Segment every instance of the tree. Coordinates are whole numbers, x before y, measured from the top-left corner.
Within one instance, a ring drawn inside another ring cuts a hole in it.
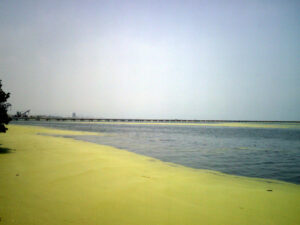
[[[8,107],[12,106],[8,103],[6,102],[10,95],[10,93],[5,93],[2,89],[2,80],[0,80],[0,132],[1,132],[5,133],[7,129],[5,126],[5,124],[7,125],[11,120],[12,119],[8,116],[7,111]]]

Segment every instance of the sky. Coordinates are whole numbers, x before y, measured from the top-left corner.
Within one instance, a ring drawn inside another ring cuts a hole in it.
[[[300,120],[300,1],[285,0],[219,1],[160,0],[144,1],[112,0],[106,1],[74,0],[70,1],[42,0],[34,1],[0,0],[0,76],[5,90],[11,93],[9,101],[12,105],[11,113],[31,109],[31,115],[51,115],[70,116],[74,111],[78,116],[106,118],[203,119],[238,120]]]

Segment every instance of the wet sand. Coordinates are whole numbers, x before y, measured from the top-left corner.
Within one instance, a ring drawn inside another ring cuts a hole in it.
[[[162,162],[158,160],[111,147],[88,143],[67,138],[47,136],[40,134],[78,135],[83,134],[98,135],[94,133],[71,131],[66,131],[37,127],[10,125],[8,133],[0,135],[0,210],[0,224],[22,224],[26,225],[43,224],[144,224],[232,224],[300,224],[300,185],[291,184],[278,181],[232,176],[213,171],[193,169],[174,164]]]

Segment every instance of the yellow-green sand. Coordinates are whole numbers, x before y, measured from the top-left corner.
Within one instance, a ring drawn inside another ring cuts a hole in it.
[[[79,224],[83,225],[110,224],[120,225],[149,224],[202,224],[243,225],[274,224],[279,225],[300,224],[300,186],[283,182],[226,175],[221,173],[210,171],[193,169],[169,163],[165,163],[158,160],[111,147],[88,143],[67,138],[41,135],[46,133],[53,134],[86,134],[83,132],[65,131],[36,127],[10,125],[7,133],[0,136],[1,151],[0,158],[0,224],[22,224],[26,225],[45,224]],[[5,148],[11,149],[9,153],[3,153]]]

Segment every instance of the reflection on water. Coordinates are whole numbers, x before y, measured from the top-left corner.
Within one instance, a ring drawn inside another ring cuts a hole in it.
[[[165,125],[139,125],[117,124],[77,123],[49,122],[13,122],[18,124],[39,125],[63,129],[98,132],[107,134],[103,136],[73,136],[73,138],[90,142],[113,146],[122,149],[126,149],[136,153],[154,157],[164,161],[176,163],[194,168],[208,169],[220,171],[226,173],[246,176],[276,179],[296,183],[300,183],[300,129],[273,129],[238,127],[185,126]]]

